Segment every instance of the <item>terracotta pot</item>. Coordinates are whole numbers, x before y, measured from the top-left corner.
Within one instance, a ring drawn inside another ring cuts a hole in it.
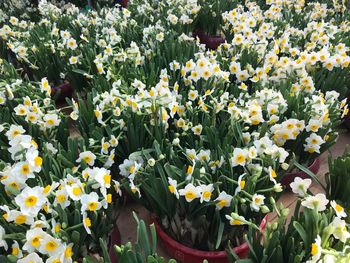
[[[56,99],[56,100],[60,101],[66,99],[64,98],[71,97],[73,93],[73,88],[69,82],[68,81],[64,81],[61,85],[53,87],[51,90],[52,97],[53,96],[55,96],[58,92],[59,94],[59,95]]]
[[[179,262],[186,263],[202,263],[204,259],[207,259],[209,263],[228,263],[227,255],[225,251],[203,251],[187,247],[176,241],[171,237],[164,231],[162,229],[158,223],[156,217],[152,214],[151,219],[155,226],[157,234],[164,246],[170,257],[175,259]],[[234,252],[241,258],[245,258],[249,252],[249,247],[246,242],[237,247],[233,248]],[[264,230],[266,226],[268,219],[267,214],[262,221],[260,225],[260,229]]]
[[[109,245],[109,254],[111,261],[111,263],[117,263],[117,259],[116,255],[114,251],[114,245],[120,245],[121,243],[121,237],[119,229],[117,225],[116,225],[111,235]]]
[[[284,175],[281,180],[280,182],[284,187],[285,185],[286,189],[290,190],[290,183],[292,183],[296,177],[301,177],[299,178],[305,179],[310,178],[310,176],[302,171],[294,171],[296,172],[291,172]],[[309,170],[315,174],[317,174],[320,168],[320,159],[318,158],[316,158],[313,162],[308,168]]]
[[[225,42],[225,39],[221,36],[211,36],[207,34],[202,31],[195,31],[193,34],[194,37],[198,37],[200,39],[200,43],[203,44],[205,44],[207,49],[209,49],[216,50],[221,44]]]

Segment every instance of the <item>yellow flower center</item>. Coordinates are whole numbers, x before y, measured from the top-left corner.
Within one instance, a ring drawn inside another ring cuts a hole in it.
[[[187,170],[187,174],[192,174],[193,170],[193,167],[190,165],[189,165]]]
[[[344,210],[343,207],[338,204],[336,204],[335,209],[337,212],[342,212]]]
[[[55,121],[52,119],[48,119],[46,122],[47,124],[51,126],[55,124]]]
[[[236,162],[240,164],[244,163],[246,159],[244,155],[242,154],[238,154],[236,158]]]
[[[81,188],[77,187],[74,187],[73,189],[73,193],[75,196],[79,196],[80,195],[82,191]]]
[[[212,193],[209,191],[205,191],[204,193],[203,191],[203,196],[205,199],[209,199],[211,197]]]
[[[57,247],[58,246],[56,242],[54,241],[50,241],[46,243],[45,248],[46,250],[50,252],[54,251]]]
[[[91,225],[91,220],[88,218],[86,218],[85,221],[85,225],[88,227],[92,226]]]
[[[93,159],[89,156],[87,156],[82,159],[86,162],[84,163],[90,163],[92,160]]]
[[[30,196],[26,198],[25,201],[26,206],[31,207],[35,206],[37,202],[37,197],[35,196]]]
[[[227,201],[225,200],[220,200],[217,205],[222,208],[223,207],[227,205]]]
[[[107,194],[107,203],[110,203],[108,204],[112,203],[112,194]]]
[[[29,165],[27,164],[23,164],[21,168],[21,173],[24,175],[28,175],[30,172]]]
[[[13,256],[17,256],[19,252],[19,251],[18,247],[13,247],[12,250],[12,254]]]
[[[313,243],[312,245],[311,252],[312,256],[316,255],[318,252],[318,247],[316,243]]]
[[[230,223],[232,225],[240,225],[243,223],[241,221],[236,219],[232,219]]]
[[[65,257],[67,258],[71,258],[73,253],[72,252],[72,248],[71,247],[67,247],[65,251]]]
[[[31,245],[35,247],[36,247],[40,246],[41,242],[40,241],[41,237],[39,236],[34,237],[31,241]]]
[[[174,193],[175,191],[175,187],[173,185],[169,185],[168,188],[170,192],[170,193]]]
[[[63,203],[66,199],[66,196],[62,194],[57,196],[57,200],[59,203]]]
[[[89,201],[88,206],[89,211],[95,211],[98,207],[98,202],[90,202]]]
[[[36,166],[42,166],[43,160],[40,156],[36,156],[38,157],[35,157],[34,161]]]
[[[272,168],[271,173],[272,178],[276,178],[277,176],[276,172],[275,172]]]
[[[188,191],[185,195],[186,199],[191,199],[189,200],[195,199],[195,195],[194,192],[190,191]]]
[[[105,175],[104,176],[104,180],[105,184],[109,185],[111,182],[111,175],[107,174]]]
[[[245,180],[241,180],[240,183],[240,188],[243,189],[244,189],[246,183]]]

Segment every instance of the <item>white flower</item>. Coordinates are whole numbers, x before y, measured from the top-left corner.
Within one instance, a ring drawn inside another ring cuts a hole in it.
[[[160,42],[163,42],[164,38],[164,33],[162,32],[158,33],[156,36],[156,40]]]
[[[248,151],[243,149],[237,148],[235,148],[233,154],[233,158],[232,156],[231,161],[232,167],[234,167],[239,165],[244,166],[246,163],[248,156]]]
[[[335,202],[333,199],[330,203],[334,210],[335,210],[337,217],[342,218],[344,217],[344,219],[347,215],[343,207]]]
[[[15,242],[12,245],[12,252],[11,254],[16,257],[18,258],[22,258],[23,256],[23,254],[21,250],[17,241],[13,241]]]
[[[215,200],[216,204],[216,208],[220,210],[224,207],[229,207],[233,198],[232,196],[228,194],[224,191],[219,194],[219,195]]]
[[[177,190],[177,181],[173,179],[172,180],[169,176],[168,181],[169,183],[168,188],[170,192],[171,193],[175,195],[178,200],[179,198],[179,194]]]
[[[25,131],[22,126],[19,126],[11,124],[10,128],[9,129],[5,134],[10,142],[12,140],[18,135],[22,135],[21,134],[25,133]]]
[[[186,201],[189,202],[193,201],[195,199],[200,197],[200,189],[196,187],[192,184],[191,183],[187,185],[186,186],[184,189],[180,189],[179,192],[180,195],[185,197]]]
[[[260,205],[261,207],[264,203],[265,196],[264,196],[260,194],[254,194],[252,198],[252,203],[251,201],[250,206],[253,211],[257,211],[257,213],[260,209]]]
[[[62,245],[61,241],[60,240],[53,237],[48,234],[44,236],[41,242],[41,244],[39,248],[39,252],[40,252],[43,254],[47,254],[51,256],[56,254],[59,252]]]
[[[201,134],[202,130],[202,125],[199,124],[199,125],[192,127],[192,130],[194,134],[199,136]]]
[[[84,192],[83,186],[81,182],[80,181],[76,181],[78,182],[68,185],[66,185],[66,190],[69,196],[72,200],[76,201],[80,200]]]
[[[83,225],[85,229],[88,234],[91,234],[91,229],[90,231],[91,224],[92,226],[91,220],[87,215],[86,213],[83,213]]]
[[[51,94],[51,86],[50,86],[48,81],[47,78],[42,78],[41,81],[41,85],[40,87],[42,92],[46,92],[47,94]]]
[[[95,167],[94,169],[93,167],[93,173],[92,177],[99,183],[100,187],[106,188],[110,188],[111,184],[111,176],[110,171],[104,168],[99,168]]]
[[[200,151],[197,156],[197,159],[203,162],[208,162],[210,159],[210,150],[200,150]]]
[[[82,205],[81,208],[82,213],[87,210],[91,212],[95,211],[100,209],[102,205],[101,204],[98,199],[100,199],[99,198],[96,192],[90,192],[92,193],[82,195],[81,200],[80,200]]]
[[[73,65],[78,63],[78,57],[76,56],[71,56],[69,59],[70,64],[72,64]]]
[[[292,188],[293,193],[297,194],[301,197],[303,197],[306,195],[307,191],[310,186],[312,182],[312,180],[310,179],[303,179],[299,177],[296,177],[292,183],[290,184],[291,190]]]
[[[38,250],[44,237],[47,235],[41,228],[36,227],[36,228],[31,229],[26,232],[26,242],[23,246],[23,250],[24,250],[30,253],[36,251],[34,250]]]
[[[25,257],[21,259],[18,260],[17,263],[43,263],[43,261],[40,256],[36,253],[33,253],[29,254]]]
[[[67,47],[73,50],[77,48],[77,44],[75,39],[74,38],[70,38],[67,42]]]
[[[0,227],[0,247],[4,247],[5,250],[9,249],[8,248],[8,246],[4,238],[5,234],[5,231],[3,227],[1,225]]]
[[[202,185],[200,186],[201,192],[200,202],[202,203],[203,201],[208,202],[210,201],[212,194],[212,193],[214,189],[213,184],[208,184],[210,185]]]
[[[70,201],[68,199],[68,193],[65,187],[61,189],[56,191],[55,196],[54,206],[56,206],[58,204],[64,209],[70,205]]]
[[[33,188],[27,187],[23,189],[21,193],[15,197],[15,201],[18,206],[19,206],[21,211],[24,215],[31,216],[37,216],[38,212],[42,209],[43,205],[47,202],[47,198],[43,195],[43,190],[41,187],[37,186]]]
[[[123,163],[124,164],[119,165],[120,174],[123,176],[127,177],[132,180],[133,180],[137,171],[141,168],[142,164],[138,162],[133,160],[125,159]]]
[[[239,216],[238,214],[232,213],[232,216],[228,215],[225,215],[226,219],[228,219],[230,223],[230,225],[234,226],[238,225],[242,225],[245,224],[246,220],[243,216]]]
[[[317,236],[314,243],[312,243],[311,249],[311,253],[312,257],[310,260],[306,261],[310,263],[318,262],[322,254],[321,239],[321,238],[318,234]]]
[[[79,163],[82,161],[83,161],[90,166],[93,166],[96,158],[96,155],[94,154],[90,151],[84,151],[79,154],[79,158],[75,161]]]
[[[326,209],[326,205],[327,205],[329,201],[324,194],[320,193],[314,196],[309,196],[305,198],[305,199],[301,204],[305,207],[309,208],[310,209],[315,209],[317,213],[318,212],[324,211]]]
[[[277,175],[274,169],[270,166],[268,169],[269,175],[270,180],[276,185],[277,183],[275,177],[276,179]]]
[[[238,181],[238,185],[236,189],[235,190],[235,194],[236,196],[238,192],[239,193],[242,190],[244,189],[246,182],[247,181],[243,180],[243,178],[245,174],[243,174],[239,176]]]
[[[59,125],[61,121],[58,117],[58,115],[56,114],[46,114],[43,118],[44,122],[45,120],[45,125],[47,128],[51,128]]]
[[[343,220],[337,217],[335,217],[330,225],[333,227],[333,235],[337,240],[338,238],[341,242],[345,243],[350,236],[350,234],[347,230],[347,223]]]

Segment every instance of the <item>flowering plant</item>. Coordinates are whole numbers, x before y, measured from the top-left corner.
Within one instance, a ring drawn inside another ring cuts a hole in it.
[[[8,139],[8,145],[0,154],[10,156],[7,162],[2,157],[1,166],[1,185],[0,190],[2,200],[1,204],[2,216],[1,221],[2,243],[2,249],[8,252],[9,244],[13,251],[5,253],[23,260],[37,260],[46,258],[50,262],[58,259],[69,263],[91,253],[99,253],[99,238],[106,240],[109,236],[116,218],[116,201],[115,196],[120,192],[118,183],[112,180],[110,172],[106,169],[94,166],[96,157],[91,151],[87,151],[82,140],[68,139],[68,151],[61,145],[34,141],[31,136],[27,135],[22,127],[16,127],[21,133],[13,133],[14,127],[3,131]]]
[[[337,201],[339,203],[338,206],[344,206],[345,211],[349,213],[350,209],[350,200],[346,192],[348,188],[349,183],[348,176],[350,172],[350,155],[347,149],[346,149],[343,155],[333,160],[333,159],[329,158],[328,164],[329,168],[329,172],[326,175],[326,183],[324,188],[326,189],[327,197],[329,199]]]
[[[173,237],[189,246],[206,250],[215,250],[224,248],[229,239],[234,239],[236,244],[240,243],[239,237],[250,220],[258,223],[269,210],[268,196],[283,190],[276,180],[281,165],[289,154],[266,136],[266,128],[262,126],[259,128],[238,113],[239,101],[225,91],[226,83],[219,77],[226,74],[218,69],[216,82],[204,81],[189,88],[182,84],[175,84],[174,87],[169,86],[169,78],[161,78],[162,86],[157,86],[162,92],[143,91],[142,104],[137,103],[140,96],[128,97],[136,104],[127,106],[151,113],[151,123],[157,130],[149,133],[154,140],[153,147],[132,153],[119,167],[120,174],[125,177],[124,185],[157,216],[165,230]],[[235,221],[225,217],[231,210],[241,215],[241,220]],[[257,131],[251,134],[248,127],[257,127]],[[201,61],[197,61],[197,68],[201,67]],[[202,57],[202,63],[208,63]]]
[[[135,213],[133,213],[137,226],[137,239],[135,244],[131,244],[129,241],[126,245],[116,246],[115,248],[118,260],[118,262],[125,263],[133,262],[136,263],[152,263],[150,262],[158,263],[162,263],[167,261],[163,258],[157,255],[157,237],[155,228],[154,224],[151,224],[148,229],[144,221],[139,219],[138,218]],[[176,263],[175,259],[170,259],[167,263]]]
[[[348,231],[347,215],[344,209],[337,202],[328,200],[324,194],[320,193],[313,195],[308,189],[311,183],[311,179],[306,179],[296,178],[291,185],[292,191],[300,197],[291,220],[287,224],[288,209],[275,205],[275,211],[278,216],[278,221],[268,225],[266,231],[262,234],[252,230],[248,232],[247,241],[250,245],[251,249],[246,260],[239,260],[236,262],[318,262],[321,260],[329,262],[347,262],[349,259],[349,242],[350,234]],[[238,259],[231,250],[231,262]]]

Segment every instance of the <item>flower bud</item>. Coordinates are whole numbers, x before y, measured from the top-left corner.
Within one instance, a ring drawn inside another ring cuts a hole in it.
[[[289,168],[289,164],[285,163],[282,163],[281,166],[283,170],[287,170]]]
[[[270,211],[270,209],[266,206],[264,205],[260,207],[262,212],[265,213],[269,213]]]
[[[290,209],[289,208],[285,208],[281,210],[281,212],[282,216],[287,217],[289,213]]]
[[[152,167],[155,165],[155,159],[152,158],[148,160],[148,165]]]
[[[159,155],[159,160],[161,160],[165,158],[166,157],[162,154]]]
[[[275,231],[275,229],[276,231],[278,227],[278,223],[276,222],[272,223],[271,224],[271,229]]]
[[[279,182],[278,184],[275,184],[273,188],[274,191],[278,193],[278,192],[282,192],[283,188],[282,190],[282,186]]]
[[[180,142],[180,139],[179,138],[175,138],[172,142],[172,143],[174,146],[178,146]]]

